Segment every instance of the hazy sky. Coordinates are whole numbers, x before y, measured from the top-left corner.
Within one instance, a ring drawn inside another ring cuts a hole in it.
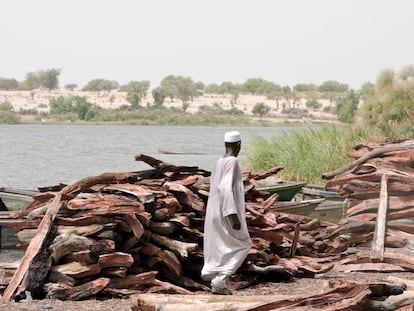
[[[187,76],[207,84],[228,81],[241,84],[249,78],[259,77],[283,85],[294,85],[298,83],[312,83],[319,84],[327,80],[335,80],[355,88],[367,81],[375,82],[378,75],[384,69],[400,70],[404,66],[414,64],[414,1],[407,0],[224,0],[15,0],[0,0],[0,77],[13,78],[22,81],[27,73],[41,69],[61,68],[60,87],[68,83],[75,83],[82,87],[89,81],[96,78],[115,80],[122,84],[135,80],[151,80],[151,89],[158,85],[162,78],[170,74]]]

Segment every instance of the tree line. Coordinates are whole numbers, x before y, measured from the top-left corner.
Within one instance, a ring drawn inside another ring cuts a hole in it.
[[[334,107],[332,113],[337,114],[340,121],[347,122],[352,122],[354,118],[361,100],[368,103],[369,110],[375,123],[382,108],[381,97],[377,95],[380,89],[390,92],[395,89],[399,89],[399,93],[393,97],[398,98],[397,107],[404,106],[408,95],[396,96],[402,93],[401,86],[401,81],[411,81],[414,76],[414,66],[406,66],[399,73],[389,70],[381,74],[376,85],[369,82],[363,84],[360,90],[351,89],[345,84],[336,81],[328,80],[319,85],[302,83],[291,87],[287,85],[283,86],[261,78],[251,78],[240,84],[225,82],[218,84],[214,83],[206,85],[201,82],[194,81],[191,77],[169,75],[163,78],[159,86],[151,90],[153,100],[152,107],[162,107],[166,98],[182,100],[184,112],[188,106],[188,102],[203,94],[230,94],[232,98],[232,105],[236,104],[240,94],[262,95],[269,99],[274,100],[278,107],[280,99],[288,102],[291,107],[283,107],[285,111],[294,110],[295,104],[300,98],[307,98],[306,107],[310,109],[318,109],[322,106],[318,100],[322,98],[329,99]],[[127,93],[126,99],[131,105],[126,109],[131,110],[140,108],[142,100],[150,89],[150,82],[145,80],[139,81],[131,81],[124,85],[120,85],[117,81],[104,79],[92,79],[80,91],[98,92],[115,90]],[[28,90],[45,89],[50,91],[59,88],[59,77],[62,69],[53,68],[27,73],[25,79],[20,82],[14,79],[0,77],[0,90]],[[98,108],[87,102],[85,98],[74,96],[66,99],[62,97],[53,99],[50,103],[51,111],[59,114],[70,113],[76,113],[80,119],[88,120],[93,118],[98,112]],[[270,107],[262,103],[257,103],[252,111],[261,117],[269,113]],[[73,82],[64,86],[65,90],[72,91],[78,89],[78,85]],[[402,113],[400,108],[393,116],[397,116]]]

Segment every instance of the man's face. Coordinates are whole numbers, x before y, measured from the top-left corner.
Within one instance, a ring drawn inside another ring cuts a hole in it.
[[[241,141],[240,141],[236,143],[235,144],[235,156],[237,157],[241,149]]]

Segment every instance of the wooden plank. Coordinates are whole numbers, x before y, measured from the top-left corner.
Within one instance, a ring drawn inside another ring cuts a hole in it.
[[[47,211],[40,224],[36,235],[31,240],[29,245],[23,257],[20,265],[9,284],[4,292],[1,302],[5,302],[9,301],[26,274],[34,257],[39,251],[54,219],[62,204],[61,200],[62,192],[58,192],[55,197],[49,206]]]
[[[388,180],[387,175],[383,174],[381,181],[380,200],[378,210],[377,219],[372,244],[372,248],[370,257],[372,261],[383,261],[384,257],[384,248],[386,228],[387,215],[388,203],[388,197],[387,184]]]

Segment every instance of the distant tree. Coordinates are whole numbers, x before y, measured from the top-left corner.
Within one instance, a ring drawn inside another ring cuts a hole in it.
[[[61,69],[57,69],[53,68],[52,69],[42,70],[38,71],[38,74],[40,82],[40,86],[46,88],[50,92],[51,90],[59,88],[59,76],[61,72]]]
[[[149,81],[143,80],[145,81],[130,81],[126,86],[126,91],[129,93],[138,93],[141,98],[145,97],[146,94],[150,86],[150,81]]]
[[[262,102],[258,103],[256,103],[252,110],[252,113],[255,115],[259,115],[260,120],[261,120],[263,116],[268,114],[269,113],[271,108]]]
[[[38,72],[29,72],[28,74],[27,72],[25,79],[21,84],[21,89],[26,90],[32,90],[37,89],[41,87],[41,83],[40,78]]]
[[[135,92],[131,92],[127,94],[126,99],[131,105],[132,110],[133,109],[135,109],[139,108],[142,97],[137,93]]]
[[[160,85],[164,90],[167,96],[172,100],[176,97],[180,99],[183,103],[193,99],[193,97],[198,95],[198,87],[201,87],[200,83],[194,83],[190,77],[186,77],[180,76],[169,75],[162,80]]]
[[[79,87],[78,86],[78,85],[74,83],[69,83],[71,84],[67,84],[64,86],[65,90],[71,91],[72,92]]]
[[[119,88],[119,83],[116,81],[112,80],[100,79],[94,79],[90,81],[83,87],[82,91],[87,91],[94,92],[105,91],[109,91],[114,90]]]
[[[296,84],[293,88],[294,91],[299,92],[312,92],[316,91],[318,87],[314,84],[305,84],[301,83],[303,84]]]
[[[210,94],[221,94],[221,89],[219,85],[214,83],[210,84],[205,87],[205,93]]]
[[[142,99],[143,98],[144,98],[147,91],[149,89],[150,83],[149,81],[130,81],[126,86],[127,96],[126,98],[128,102],[130,102],[133,109],[134,107],[134,109],[138,108]]]
[[[0,90],[17,90],[19,87],[19,83],[16,79],[0,78]]]
[[[169,96],[170,98],[170,100],[173,101],[176,96],[177,98],[178,94],[178,87],[176,81],[176,77],[173,75],[168,75],[170,76],[166,76],[161,82],[160,85],[164,90],[168,98]]]
[[[243,85],[243,91],[250,93],[253,95],[254,95],[259,92],[258,91],[260,87],[260,86],[266,81],[260,78],[249,78]]]
[[[315,99],[311,99],[306,102],[306,107],[316,110],[322,107],[322,104]]]
[[[327,93],[328,92],[343,93],[347,91],[348,91],[349,88],[347,84],[342,84],[336,81],[330,80],[324,82],[318,87],[318,91],[321,92]]]
[[[355,115],[358,108],[359,100],[359,95],[353,90],[351,90],[347,92],[346,96],[343,97],[338,100],[337,107],[337,112],[338,118],[340,121],[349,123],[353,121]]]
[[[161,87],[158,87],[152,90],[152,94],[154,101],[154,106],[156,107],[160,107],[162,106],[167,95],[166,91]]]
[[[225,81],[227,82],[222,82],[220,86],[220,94],[233,94],[237,92],[238,93],[242,92],[242,85],[234,84],[231,82]]]
[[[282,88],[281,87],[280,85],[274,83],[274,82],[263,80],[261,84],[258,87],[256,91],[256,95],[257,94],[268,96],[273,93],[278,92],[280,92]]]
[[[293,94],[292,90],[290,86],[287,85],[282,87],[282,93],[285,100],[286,100],[288,104],[288,108],[289,110],[291,105],[290,101],[293,96]]]

